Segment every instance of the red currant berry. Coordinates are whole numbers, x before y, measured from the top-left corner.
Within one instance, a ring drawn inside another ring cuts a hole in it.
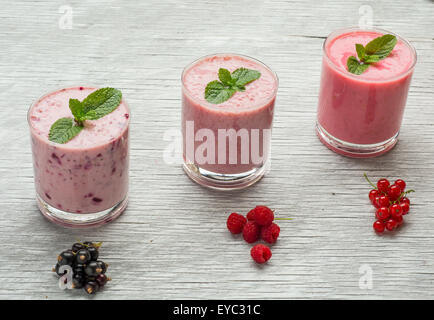
[[[381,221],[378,220],[374,222],[373,227],[376,232],[380,233],[384,232],[385,228],[385,223]]]
[[[398,185],[391,185],[388,191],[388,195],[390,199],[390,200],[394,201],[398,199],[401,194],[402,190],[401,189]]]
[[[410,206],[407,202],[404,202],[400,203],[400,206],[402,211],[402,215],[406,215],[409,211],[410,210]]]
[[[408,205],[410,205],[410,201],[407,197],[403,197],[400,201],[400,203],[408,203]]]
[[[393,219],[389,219],[386,223],[386,229],[390,231],[391,231],[397,227],[398,223]]]
[[[390,205],[390,200],[388,196],[380,196],[378,200],[378,203],[380,207],[389,207]]]
[[[393,204],[390,208],[390,213],[393,219],[394,218],[399,217],[403,214],[401,206],[398,204]]]
[[[379,201],[380,198],[381,197],[377,196],[372,203],[373,204],[376,209],[377,207],[377,209],[381,207],[381,204],[380,206]]]
[[[373,203],[376,197],[380,195],[379,191],[375,189],[371,190],[369,194],[369,198],[371,201]]]
[[[380,193],[387,193],[388,189],[390,185],[390,182],[386,179],[379,179],[377,183],[377,187]]]
[[[399,179],[395,181],[394,184],[400,187],[402,192],[404,192],[406,185],[405,181],[401,179]]]
[[[397,217],[394,217],[393,220],[397,222],[397,226],[399,226],[403,224],[403,217],[401,216]]]
[[[378,208],[376,212],[376,218],[379,220],[385,220],[389,218],[390,216],[389,208],[387,207],[380,207],[382,208]]]

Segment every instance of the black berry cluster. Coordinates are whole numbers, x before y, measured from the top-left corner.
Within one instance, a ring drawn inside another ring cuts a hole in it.
[[[61,252],[57,259],[57,264],[53,269],[59,276],[63,276],[66,272],[63,273],[59,270],[61,266],[66,265],[70,266],[72,269],[72,287],[76,289],[84,288],[87,294],[94,294],[100,290],[110,279],[105,275],[108,265],[102,261],[98,260],[101,243],[84,242],[82,243],[75,243],[72,248]]]

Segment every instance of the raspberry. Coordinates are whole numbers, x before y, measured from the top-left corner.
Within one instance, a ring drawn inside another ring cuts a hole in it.
[[[255,209],[253,209],[249,211],[246,216],[248,221],[252,221],[256,220],[254,218]]]
[[[274,218],[274,214],[272,210],[265,206],[257,206],[252,210],[254,211],[252,214],[253,219],[258,225],[263,226],[267,226],[271,224],[273,222]]]
[[[231,213],[228,218],[227,221],[227,227],[232,234],[238,234],[242,232],[245,225],[247,221],[247,219],[243,216],[239,214],[235,213]]]
[[[243,232],[243,237],[245,241],[249,243],[252,243],[256,242],[259,238],[260,234],[260,227],[257,223],[253,221],[249,221],[244,225]]]
[[[272,253],[269,247],[265,245],[261,244],[259,244],[252,247],[251,251],[251,255],[254,261],[257,263],[261,264],[266,262],[271,258],[272,254]]]
[[[271,244],[275,243],[280,233],[280,228],[277,224],[273,223],[271,225],[264,227],[262,227],[261,232],[261,238],[265,241]]]

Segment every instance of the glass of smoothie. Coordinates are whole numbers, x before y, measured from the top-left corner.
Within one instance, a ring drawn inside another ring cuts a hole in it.
[[[197,183],[210,188],[225,190],[239,189],[247,187],[260,180],[270,166],[270,153],[271,133],[275,102],[278,86],[278,79],[276,74],[262,62],[246,56],[235,54],[215,54],[200,58],[186,67],[182,74],[182,120],[183,142],[183,167],[188,176]]]
[[[318,137],[328,148],[340,154],[352,157],[372,157],[380,155],[390,150],[397,142],[412,76],[416,62],[416,52],[414,48],[409,42],[397,35],[382,29],[372,29],[348,28],[333,32],[326,39],[323,46],[323,59],[316,129]],[[349,57],[358,57],[356,43],[365,46],[373,40],[384,35],[391,35],[396,37],[395,45],[389,55],[379,61],[370,63],[364,71],[359,74],[351,73],[347,65]]]
[[[43,96],[31,105],[28,114],[28,121],[30,128],[37,203],[42,214],[51,221],[67,227],[83,227],[96,226],[112,221],[122,213],[126,207],[128,200],[129,157],[129,134],[130,112],[126,102],[118,95],[117,107],[112,111],[99,119],[83,121],[81,131],[68,141],[64,143],[52,142],[51,137],[51,128],[56,121],[63,118],[69,118],[72,124],[73,116],[70,107],[70,98],[79,103],[97,89],[92,87],[72,87],[54,91]]]

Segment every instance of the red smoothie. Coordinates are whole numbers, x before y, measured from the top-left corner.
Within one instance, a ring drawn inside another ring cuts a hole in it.
[[[390,55],[381,61],[371,64],[367,70],[358,76],[347,71],[347,59],[351,56],[357,56],[354,44],[359,43],[365,46],[368,42],[389,32],[377,30],[368,31],[357,29],[350,29],[331,34],[324,43],[324,52],[318,109],[318,134],[323,143],[336,152],[350,156],[359,157],[367,157],[379,155],[391,149],[397,141],[416,58],[415,50],[409,43],[397,36],[397,43]]]
[[[129,110],[127,104],[122,100],[119,106],[111,113],[97,120],[91,121],[85,121],[84,128],[78,135],[64,144],[54,143],[48,139],[50,128],[55,121],[64,117],[72,118],[69,102],[70,98],[82,100],[96,89],[85,87],[74,87],[60,90],[44,96],[32,105],[28,114],[28,119],[30,127],[34,167],[36,191],[41,211],[52,210],[65,213],[76,214],[78,220],[86,220],[85,214],[100,213],[110,209],[123,202],[125,208],[128,190],[129,150]]]
[[[274,72],[258,61],[248,57],[230,54],[219,54],[202,58],[188,66],[184,71],[182,77],[183,88],[182,93],[182,124],[184,143],[184,160],[186,165],[194,166],[193,172],[205,170],[216,176],[229,180],[234,176],[238,178],[245,178],[259,169],[263,168],[269,157],[269,147],[278,81]],[[237,92],[228,100],[219,104],[209,103],[204,97],[205,88],[209,82],[219,79],[218,72],[220,68],[224,68],[232,72],[240,67],[256,70],[261,73],[260,78],[246,85],[244,92]],[[209,135],[205,138],[200,134],[201,130],[215,137],[213,155],[209,149],[203,152],[203,142],[209,139]],[[238,138],[231,138],[228,134],[227,139],[223,139],[223,132],[230,133],[229,129],[238,134]],[[206,156],[206,161],[200,158]]]

